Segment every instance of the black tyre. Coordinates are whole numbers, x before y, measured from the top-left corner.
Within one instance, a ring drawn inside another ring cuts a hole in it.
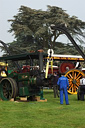
[[[15,80],[11,78],[3,78],[0,83],[0,96],[2,100],[10,100],[12,98],[16,98],[18,91],[18,89],[17,84]]]

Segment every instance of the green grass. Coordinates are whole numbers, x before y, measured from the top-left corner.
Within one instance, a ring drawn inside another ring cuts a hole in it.
[[[69,95],[69,101],[70,105],[65,105],[65,101],[63,105],[60,105],[60,103],[59,98],[53,98],[53,91],[51,90],[44,90],[44,96],[47,100],[47,102],[36,102],[38,101],[30,102],[18,102],[4,101],[0,101],[0,128],[85,128],[85,101],[78,101],[76,95]]]

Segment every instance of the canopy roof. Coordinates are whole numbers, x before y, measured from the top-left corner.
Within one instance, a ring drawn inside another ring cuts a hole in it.
[[[30,59],[39,59],[39,53],[37,52],[35,53],[27,53],[23,54],[11,55],[12,56],[9,55],[4,57],[0,57],[0,60],[5,60],[5,61],[9,60],[16,61]],[[46,56],[48,55],[43,53],[43,57],[48,57]]]

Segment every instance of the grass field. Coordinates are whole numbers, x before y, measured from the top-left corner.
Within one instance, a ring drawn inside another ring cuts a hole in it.
[[[64,101],[64,105],[60,105],[59,98],[53,98],[53,91],[51,90],[44,90],[44,96],[47,100],[47,102],[39,102],[35,101],[29,102],[18,102],[4,101],[0,101],[0,128],[85,128],[85,101],[78,101],[76,95],[69,95],[69,101],[70,105],[65,105],[65,103]]]

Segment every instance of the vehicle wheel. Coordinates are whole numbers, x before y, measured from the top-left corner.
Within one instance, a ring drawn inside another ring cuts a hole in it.
[[[73,94],[77,94],[77,91],[80,84],[80,80],[84,74],[83,72],[77,69],[73,69],[71,70],[70,70],[64,75],[68,78],[69,82],[69,86],[68,93]]]
[[[75,65],[71,62],[65,62],[61,63],[61,64],[59,69],[61,73],[64,73],[69,70],[74,69]]]
[[[3,78],[0,83],[0,96],[2,100],[10,100],[11,98],[15,98],[17,95],[18,90],[16,81],[14,79],[10,78]]]

